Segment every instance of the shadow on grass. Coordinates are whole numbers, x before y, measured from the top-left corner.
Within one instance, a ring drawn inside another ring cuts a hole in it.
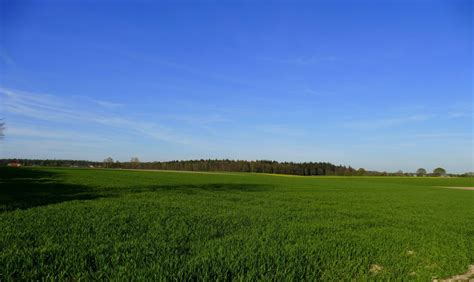
[[[273,186],[254,184],[215,183],[197,184],[157,185],[150,185],[127,187],[98,187],[67,183],[63,183],[59,173],[50,171],[25,168],[18,168],[0,167],[0,211],[8,211],[16,209],[24,209],[75,200],[88,200],[106,197],[118,197],[125,194],[149,192],[157,192],[174,191],[186,194],[196,194],[204,191],[209,192],[253,192],[268,191]]]
[[[32,207],[53,204],[73,200],[80,200],[93,199],[99,197],[88,186],[61,183],[58,173],[48,171],[27,169],[28,168],[18,168],[0,167],[0,211],[7,211],[17,209],[27,209]]]

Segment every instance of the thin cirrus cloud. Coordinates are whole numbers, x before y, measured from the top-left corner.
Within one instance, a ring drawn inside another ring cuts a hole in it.
[[[348,122],[344,124],[345,127],[353,129],[380,129],[387,128],[409,124],[414,123],[418,123],[427,121],[435,117],[435,115],[429,114],[417,114],[413,115],[401,117],[386,118],[366,120],[361,120]]]
[[[149,54],[145,52],[134,52],[123,50],[118,52],[115,46],[88,43],[87,47],[105,52],[109,54],[113,54],[122,58],[126,58],[129,60],[136,62],[160,66],[179,71],[193,76],[202,77],[216,81],[224,81],[224,82],[252,87],[252,85],[245,79],[239,79],[233,76],[223,74],[223,70],[205,70],[201,68],[181,63],[164,58],[155,54]]]
[[[8,66],[16,66],[16,63],[14,59],[9,54],[5,48],[1,47],[0,48],[0,64],[2,63]]]
[[[203,141],[183,134],[155,122],[136,120],[123,117],[113,113],[107,113],[104,111],[96,112],[88,109],[88,107],[72,107],[72,102],[65,99],[61,99],[54,95],[34,93],[30,92],[4,88],[0,88],[0,96],[3,96],[3,101],[4,109],[6,113],[28,118],[29,119],[46,121],[52,123],[66,125],[70,124],[103,126],[121,131],[130,136],[137,135],[151,138],[156,140],[174,143],[201,147],[210,145]],[[10,129],[17,136],[21,135],[33,137],[31,131]],[[49,136],[56,137],[60,135],[67,135],[67,132],[59,133],[57,132]],[[108,107],[115,102],[107,102]]]
[[[11,66],[15,66],[16,65],[14,60],[10,56],[5,53],[1,52],[3,53],[0,53],[0,62],[2,62],[7,65]]]
[[[306,57],[282,58],[268,57],[259,57],[258,59],[262,61],[266,61],[268,62],[284,64],[297,65],[303,66],[320,64],[323,63],[340,61],[343,59],[342,58],[335,56],[308,56]]]
[[[472,116],[472,112],[452,112],[448,114],[448,117],[452,119],[457,118],[473,117]]]
[[[10,123],[8,130],[8,136],[17,137],[22,137],[44,139],[64,140],[87,141],[95,141],[93,142],[102,141],[111,141],[111,139],[102,137],[95,135],[80,133],[76,131],[64,130],[58,130],[45,127],[37,128],[39,127],[33,127],[19,123]]]
[[[115,109],[120,108],[124,106],[124,104],[107,101],[99,100],[93,100],[96,104],[105,108],[111,109]]]
[[[297,128],[293,126],[287,126],[279,124],[264,124],[256,126],[256,130],[263,133],[274,135],[284,136],[297,137],[302,137],[306,135],[306,133],[304,130]]]
[[[80,45],[87,49],[97,52],[98,51],[121,60],[125,59],[135,63],[154,65],[182,72],[184,74],[196,77],[200,77],[215,81],[250,87],[255,87],[246,79],[236,78],[234,75],[225,75],[225,70],[219,69],[210,70],[202,67],[186,64],[166,58],[163,55],[148,53],[143,50],[139,51],[131,51],[126,49],[118,50],[115,45],[93,42],[85,42],[81,41]],[[65,41],[70,42],[75,42],[76,38],[73,36],[67,38],[54,36],[50,35],[42,34],[37,36],[41,39],[60,44]]]

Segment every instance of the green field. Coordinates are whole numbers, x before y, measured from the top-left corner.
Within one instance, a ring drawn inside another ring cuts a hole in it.
[[[79,169],[1,168],[0,209],[0,280],[23,279],[118,279],[278,280],[400,279],[429,280],[435,277],[442,278],[466,272],[468,265],[474,264],[474,191],[440,188],[435,186],[474,186],[473,178],[318,177],[306,177],[235,173],[198,173]]]

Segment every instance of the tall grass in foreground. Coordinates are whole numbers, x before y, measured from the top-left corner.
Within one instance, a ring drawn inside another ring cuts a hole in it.
[[[385,279],[395,278],[425,280],[466,272],[468,264],[474,264],[474,191],[446,189],[433,186],[474,186],[473,179],[336,177],[290,177],[239,173],[215,174],[74,169],[32,169],[0,168],[0,279],[171,279],[226,280],[255,279],[274,280],[287,279],[296,280]]]

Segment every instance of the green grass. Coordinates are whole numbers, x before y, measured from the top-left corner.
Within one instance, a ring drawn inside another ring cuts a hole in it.
[[[152,172],[109,170],[0,168],[0,280],[28,279],[123,279],[276,280],[404,279],[429,280],[433,277],[447,277],[465,272],[469,264],[474,264],[474,191],[437,188],[432,186],[474,186],[473,179],[460,178],[330,177],[297,177],[236,173],[214,173]]]

